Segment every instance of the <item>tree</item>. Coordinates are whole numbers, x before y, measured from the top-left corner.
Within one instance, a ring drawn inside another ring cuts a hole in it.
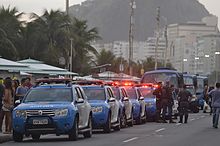
[[[70,35],[69,37],[73,39],[73,71],[82,73],[82,72],[86,73],[85,72],[90,65],[93,60],[91,59],[93,59],[92,55],[96,55],[97,53],[96,49],[95,48],[91,46],[91,42],[95,40],[100,39],[100,35],[99,37],[97,28],[88,28],[87,21],[83,20],[80,20],[76,18],[74,18],[70,26]],[[87,59],[90,58],[89,60]]]
[[[1,7],[0,10],[0,48],[0,55],[4,57],[5,58],[11,58],[16,59],[18,56],[18,49],[16,45],[17,39],[20,35],[21,25],[23,23],[18,20],[22,14],[23,13],[18,13],[17,9],[16,8],[12,8],[12,10],[9,6],[8,8]]]

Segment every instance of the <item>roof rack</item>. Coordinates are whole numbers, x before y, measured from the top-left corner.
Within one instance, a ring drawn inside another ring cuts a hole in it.
[[[70,78],[39,78],[41,79],[37,79],[35,83],[36,83],[36,86],[39,86],[45,84],[66,84],[70,85],[72,81],[72,79]]]
[[[81,85],[104,85],[105,84],[104,81],[98,80],[92,80],[90,81],[86,80],[83,80],[79,81],[75,81],[71,82],[74,84]]]

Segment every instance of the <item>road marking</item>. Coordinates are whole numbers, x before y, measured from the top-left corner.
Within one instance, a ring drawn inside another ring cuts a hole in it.
[[[181,123],[177,123],[176,126],[182,125],[181,124]]]
[[[196,118],[196,120],[199,120],[201,118]]]
[[[161,131],[164,131],[165,129],[166,128],[162,128],[154,131],[157,133]]]
[[[206,116],[201,116],[201,118],[204,118]]]
[[[138,137],[136,137],[123,141],[125,143],[138,139]]]
[[[192,119],[190,119],[190,121],[194,121],[196,119],[194,118]]]

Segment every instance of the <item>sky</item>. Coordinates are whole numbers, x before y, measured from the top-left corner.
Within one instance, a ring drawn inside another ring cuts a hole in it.
[[[19,11],[25,12],[28,13],[33,12],[39,14],[39,15],[42,14],[43,10],[46,9],[57,9],[64,10],[65,8],[65,1],[67,0],[0,0],[0,5],[7,6],[17,7]],[[220,4],[220,0],[198,0],[203,4],[204,4],[207,9],[208,9],[210,13],[215,15],[219,17],[220,18],[220,10],[219,6]],[[70,5],[77,4],[78,4],[86,0],[68,0],[70,1]],[[220,20],[219,21],[219,27],[220,25]]]

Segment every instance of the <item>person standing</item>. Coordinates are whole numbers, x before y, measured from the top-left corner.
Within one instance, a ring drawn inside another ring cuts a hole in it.
[[[157,122],[161,122],[160,113],[161,115],[161,103],[162,89],[162,82],[159,82],[158,85],[158,89],[157,87],[153,93],[154,96],[155,94],[156,98],[156,119],[155,117],[156,121]]]
[[[26,79],[26,87],[29,89],[33,87],[32,82],[31,84],[31,79],[32,78],[28,77]]]
[[[4,85],[5,85],[3,101],[2,112],[2,117],[0,117],[1,120],[0,127],[2,127],[2,120],[4,117],[5,115],[5,128],[6,126],[5,134],[10,134],[12,129],[12,112],[14,105],[13,96],[12,81],[10,77],[7,77],[4,81]]]
[[[210,97],[211,95],[212,99],[212,104],[213,112],[212,110],[213,114],[213,121],[212,119],[213,123],[213,128],[218,128],[218,124],[220,111],[220,83],[216,83],[216,88],[208,93]]]
[[[186,89],[186,85],[184,85],[183,88],[183,90],[179,92],[178,97],[178,101],[179,107],[178,107],[180,118],[180,119],[179,123],[183,123],[183,115],[185,119],[184,118],[184,123],[187,123],[188,121],[188,114],[189,102],[192,97],[192,94]]]
[[[28,91],[28,88],[26,86],[26,78],[22,78],[21,80],[21,84],[16,90],[16,96],[19,100],[23,100],[23,99],[25,95]]]
[[[3,121],[3,118],[5,117],[3,117],[2,104],[4,93],[4,89],[3,80],[4,79],[0,78],[0,123],[4,122]],[[1,124],[0,131],[1,133],[2,131],[2,126]]]
[[[174,85],[171,85],[169,88],[169,83],[168,83],[167,87],[168,85],[167,89],[168,87],[168,111],[169,123],[177,123],[172,120],[173,109],[174,103],[174,99],[176,98],[175,95],[176,97]]]

